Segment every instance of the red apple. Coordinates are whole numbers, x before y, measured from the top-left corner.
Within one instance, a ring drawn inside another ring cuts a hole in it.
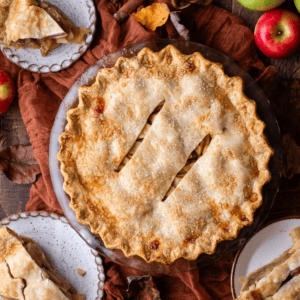
[[[8,109],[12,102],[15,96],[15,89],[14,84],[12,80],[8,74],[1,70],[0,71],[0,115],[2,114]]]
[[[291,55],[297,51],[300,46],[300,18],[294,13],[286,10],[278,9],[274,9],[263,14],[258,21],[255,28],[254,35],[255,40],[256,44],[261,51],[268,57],[278,59],[287,57]]]

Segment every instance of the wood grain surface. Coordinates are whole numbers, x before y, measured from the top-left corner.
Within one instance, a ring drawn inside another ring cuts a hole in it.
[[[22,185],[14,183],[6,178],[6,176],[0,171],[0,219],[12,214],[25,210],[25,206],[29,199],[29,195],[31,184],[24,184]],[[17,98],[15,98],[12,104],[8,110],[2,115],[0,119],[0,126],[2,133],[6,138],[6,142],[4,147],[9,146],[22,144],[26,145],[30,143],[29,138],[27,134],[25,126],[21,117],[20,111]]]
[[[26,203],[29,199],[29,194],[31,185],[19,185],[10,181],[0,172],[0,219],[17,212],[24,211]],[[26,129],[21,117],[17,97],[7,112],[0,117],[0,126],[7,139],[6,146],[22,144],[30,144]],[[287,79],[296,78],[300,78],[300,51],[293,56],[287,59],[283,59],[279,60],[269,59],[260,53],[260,57],[266,65],[274,65],[278,70],[278,75]],[[214,0],[214,4],[225,9],[242,18],[247,26],[253,31],[258,18],[264,13],[262,12],[254,12],[243,7],[235,0]],[[300,213],[300,206],[291,208],[291,203],[297,201],[300,192],[292,193],[280,194],[275,204],[274,209],[271,214],[272,217],[276,217],[279,213],[282,201],[285,201],[286,213]],[[288,0],[280,7],[297,12],[292,0]]]

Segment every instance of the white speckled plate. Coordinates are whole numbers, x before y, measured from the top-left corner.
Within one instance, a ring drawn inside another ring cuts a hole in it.
[[[290,216],[292,217],[281,218],[273,221],[261,229],[252,237],[236,255],[232,268],[231,275],[231,289],[234,300],[240,295],[240,291],[242,284],[239,279],[242,277],[246,277],[252,272],[269,263],[280,255],[285,251],[294,245],[290,236],[290,231],[295,228],[300,226],[300,216]]]
[[[70,43],[68,44],[64,44],[50,52],[47,56],[43,57],[42,56],[39,49],[23,49],[17,50],[12,47],[8,47],[0,44],[0,48],[8,59],[24,69],[26,69],[32,72],[44,73],[53,72],[57,72],[67,68],[81,57],[86,52],[92,41],[96,27],[96,12],[93,0],[47,0],[47,2],[56,6],[68,16],[74,25],[79,26],[83,26],[90,29],[91,31],[86,38],[82,45]]]
[[[103,292],[105,276],[101,258],[97,255],[99,254],[89,246],[83,240],[70,225],[65,217],[61,217],[56,214],[45,212],[24,212],[16,214],[4,219],[0,223],[0,227],[7,226],[19,234],[31,237],[35,241],[39,243],[44,251],[52,266],[57,270],[59,274],[75,287],[78,292],[82,292],[86,297],[87,300],[99,300],[103,298]],[[77,268],[85,270],[86,274],[80,277],[77,272]]]

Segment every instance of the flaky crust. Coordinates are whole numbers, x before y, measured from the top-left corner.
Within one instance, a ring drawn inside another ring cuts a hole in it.
[[[20,39],[26,39],[30,38],[37,39],[42,39],[51,36],[58,36],[62,37],[67,35],[52,17],[44,10],[36,5],[34,0],[12,0],[9,2],[0,3],[0,12],[3,11],[2,19],[0,16],[0,41],[8,44],[11,42],[16,42]]]
[[[101,236],[107,248],[121,249],[127,257],[138,255],[148,262],[158,261],[169,264],[181,257],[194,261],[201,253],[212,254],[220,241],[234,239],[242,227],[252,223],[254,211],[262,204],[262,187],[270,178],[268,163],[273,151],[269,146],[263,132],[265,124],[257,118],[255,102],[244,96],[242,79],[237,77],[229,78],[224,73],[221,65],[208,61],[199,53],[184,55],[172,45],[155,54],[146,47],[133,59],[121,57],[113,68],[100,70],[92,87],[79,87],[79,106],[68,111],[66,131],[60,135],[61,150],[58,155],[64,180],[64,189],[71,198],[70,206],[76,213],[78,221],[89,226],[92,232]],[[197,161],[166,200],[162,201],[177,174],[185,165],[190,154],[209,133],[212,139],[205,153]],[[152,124],[151,128],[129,161],[121,171],[116,171],[127,153],[135,143],[146,123],[149,116],[163,100],[164,105]]]
[[[241,294],[236,300],[256,300],[260,299],[273,300],[293,300],[300,299],[300,276],[299,274],[290,280],[285,282],[292,271],[300,267],[300,228],[296,228],[291,231],[294,244],[292,248],[289,249],[277,258],[268,264],[249,274],[241,290]]]
[[[25,283],[22,279],[18,278],[12,278],[10,272],[9,267],[6,261],[6,256],[11,255],[16,251],[22,248],[22,244],[10,234],[9,230],[6,228],[0,228],[0,295],[15,299],[24,299],[23,293],[23,289],[26,287]]]
[[[6,227],[0,227],[0,295],[10,298],[25,300],[25,299],[36,300],[40,299],[47,300],[51,300],[55,299],[60,300],[66,300],[71,299],[64,295],[62,291],[57,287],[53,281],[49,279],[47,273],[37,264],[26,250],[18,236],[14,231]]]

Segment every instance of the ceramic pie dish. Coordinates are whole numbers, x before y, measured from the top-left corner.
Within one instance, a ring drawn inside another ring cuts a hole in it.
[[[59,275],[65,279],[80,292],[85,295],[87,300],[99,300],[103,298],[103,291],[105,276],[102,261],[97,252],[91,248],[80,238],[76,232],[70,225],[66,218],[56,214],[40,211],[42,212],[24,212],[7,217],[0,222],[0,227],[8,227],[16,232],[17,234],[30,237],[41,246],[46,255],[47,259],[56,271],[57,270]],[[85,276],[79,276],[77,269],[79,268],[86,271]]]
[[[145,48],[132,59],[120,58],[114,67],[100,70],[92,86],[79,88],[79,105],[67,113],[68,124],[59,138],[61,149],[58,155],[61,165],[61,172],[64,177],[64,189],[71,199],[71,207],[76,213],[78,221],[89,226],[93,233],[100,235],[107,248],[122,250],[127,257],[138,256],[149,262],[161,262],[169,265],[179,258],[194,260],[202,253],[213,254],[218,243],[236,238],[240,229],[252,223],[254,211],[262,204],[261,188],[271,179],[268,164],[273,152],[263,133],[265,125],[257,116],[255,102],[247,98],[242,91],[243,87],[242,78],[226,76],[220,66],[206,59],[199,53],[185,55],[172,45],[158,52]]]
[[[25,30],[25,26],[23,29],[24,32],[18,31],[21,39],[16,42],[18,50],[11,46],[9,47],[4,44],[0,44],[0,48],[7,58],[22,68],[34,72],[42,73],[57,72],[67,68],[77,60],[85,53],[92,41],[96,27],[96,12],[93,0],[60,1],[56,0],[51,0],[47,2],[57,8],[66,16],[65,23],[70,19],[73,25],[79,27],[74,29],[78,31],[81,26],[85,27],[85,31],[90,33],[84,34],[84,38],[78,39],[78,44],[65,40],[56,45],[57,47],[50,51],[46,56],[42,56],[39,49],[31,49],[37,47],[36,42],[41,41],[42,45],[42,52],[46,52],[54,41],[51,37],[65,38],[63,32],[51,17],[44,10],[39,7],[31,6],[25,10],[32,8],[37,9],[32,14],[36,14],[42,19],[38,22],[41,24],[41,28],[35,28],[34,23]],[[13,28],[24,19],[28,25],[29,19],[29,12],[22,15],[22,9],[18,9],[14,7],[15,15],[14,19],[18,18],[17,24],[12,24],[12,33],[16,32]],[[22,49],[22,43],[27,42],[23,39],[28,36],[36,38],[40,40],[27,39],[29,48]],[[14,41],[19,37],[15,35],[9,38]],[[41,39],[40,36],[49,36],[49,40]],[[63,19],[62,15],[58,15],[57,19]],[[48,16],[47,23],[42,21]],[[69,28],[72,24],[64,24]],[[53,12],[53,15],[58,14],[58,12]],[[51,28],[45,27],[48,24]],[[7,28],[7,35],[10,33]],[[24,2],[22,5],[27,5]],[[43,29],[43,23],[45,28]]]
[[[203,56],[211,61],[221,62],[217,60],[216,61],[216,56],[209,57],[209,55],[206,56],[205,50],[211,51],[209,50],[212,50],[208,48],[201,45],[196,51],[195,49],[197,44],[193,43],[190,43],[188,50],[187,52],[187,46],[186,42],[181,43],[183,42],[174,41],[173,43],[182,53],[186,54],[196,52],[200,52],[205,55]],[[149,43],[143,43],[135,46],[135,52],[131,52],[129,56],[132,56],[138,52],[141,48],[142,47],[148,46],[149,48],[149,44],[150,44],[150,48],[152,47],[152,49],[157,51],[161,47],[163,48],[162,46],[168,44],[166,43],[170,43],[170,41],[164,43],[162,40],[159,48],[158,46],[156,45],[160,43],[160,41],[156,41],[155,43],[156,43],[154,46]],[[91,73],[88,73],[91,75],[96,73],[99,69],[99,63],[98,66],[94,66],[90,69]],[[124,53],[119,53],[111,55],[110,57],[116,58],[120,56],[120,54],[122,54],[126,56],[128,49],[122,51]],[[107,63],[106,58],[102,59],[101,63],[104,63],[106,67],[109,66],[114,65],[110,62]],[[228,75],[232,76],[233,75],[239,75],[246,81],[248,78],[245,76],[243,77],[246,77],[246,80],[240,75],[245,75],[241,73],[243,72],[238,73],[240,74],[234,73],[235,70],[233,69],[233,74],[229,72]],[[81,77],[86,80],[83,84],[87,84],[89,80],[87,80],[85,79],[90,79],[90,80],[94,79],[92,77],[88,78],[89,75],[85,74],[83,75],[85,76]],[[51,144],[50,147],[50,168],[52,168],[54,164],[53,163],[51,160]],[[225,68],[225,73],[226,71],[228,72],[228,65],[223,61]],[[178,260],[171,266],[171,269],[173,265],[173,269],[176,269],[176,262],[179,263],[180,260]],[[218,245],[215,254],[207,256],[211,258],[218,253]],[[194,263],[196,262],[194,261],[189,261],[188,266],[189,264],[188,268]],[[271,186],[275,183],[272,181],[274,180],[270,181],[269,186]],[[271,144],[269,137],[268,138],[269,142],[273,148],[275,147]],[[255,96],[254,98],[252,94],[250,97],[247,95],[250,98],[255,99]],[[275,120],[275,125],[273,122],[273,125],[277,126],[276,122]],[[266,200],[264,203],[264,205],[268,203]],[[280,176],[277,176],[277,180],[278,180]],[[163,264],[159,264],[157,265],[163,266]],[[157,269],[161,270],[161,266]],[[253,91],[253,88],[251,88],[250,91]],[[278,148],[278,145],[276,145],[275,148]],[[216,52],[214,54],[220,55]],[[82,84],[82,82],[80,82],[80,87]],[[73,103],[71,104],[76,104],[73,100]],[[192,72],[194,69],[195,68],[192,68]],[[245,92],[247,88],[247,84],[246,87]],[[226,57],[222,58],[225,59],[226,59]],[[72,96],[74,97],[74,93]],[[186,261],[188,260],[184,260],[182,261]],[[261,208],[264,207],[263,205]],[[134,260],[138,261],[137,259]],[[155,44],[154,43],[154,42],[151,43]],[[253,82],[250,83],[253,84]],[[201,254],[200,258],[202,256]],[[132,46],[131,49],[133,48]],[[75,86],[74,89],[76,88]],[[52,141],[52,136],[51,139]],[[272,172],[272,167],[271,170]],[[228,242],[223,242],[226,243]],[[221,242],[220,245],[222,244]],[[194,45],[194,49],[193,47]]]
[[[240,295],[243,284],[244,283],[243,278],[246,278],[255,271],[261,269],[260,273],[264,272],[264,268],[276,259],[283,255],[292,261],[293,257],[290,254],[284,255],[284,252],[291,248],[294,244],[295,240],[292,239],[293,230],[300,227],[300,216],[291,216],[288,217],[276,219],[267,224],[256,233],[237,253],[232,267],[231,278],[231,289],[234,300]],[[287,262],[291,269],[294,269],[295,262]],[[276,262],[275,267],[280,268],[280,263]],[[284,272],[282,271],[275,277],[279,277]]]

